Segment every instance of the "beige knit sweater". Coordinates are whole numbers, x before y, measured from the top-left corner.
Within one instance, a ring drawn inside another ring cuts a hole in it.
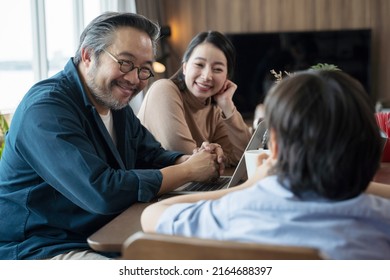
[[[233,115],[227,119],[223,117],[222,112],[218,106],[211,104],[211,97],[205,104],[199,100],[188,91],[180,92],[177,86],[170,79],[160,79],[152,84],[145,97],[141,106],[138,116],[143,125],[148,128],[165,149],[179,151],[188,154],[192,154],[193,150],[201,145],[205,140],[211,143],[217,143],[221,145],[227,158],[227,166],[236,166],[251,136],[250,130],[244,121],[240,113],[235,109]]]

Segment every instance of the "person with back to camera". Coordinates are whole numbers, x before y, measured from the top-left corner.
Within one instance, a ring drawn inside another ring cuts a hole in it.
[[[390,259],[390,190],[389,186],[378,191],[376,182],[369,185],[379,166],[381,154],[380,134],[374,115],[374,109],[367,94],[359,82],[347,74],[341,71],[310,70],[296,73],[284,79],[271,88],[265,99],[265,121],[269,130],[269,142],[270,156],[264,153],[259,156],[257,173],[241,185],[229,189],[192,195],[185,195],[167,199],[147,207],[142,214],[141,221],[144,231],[204,238],[312,247],[319,249],[326,259]]]
[[[10,127],[0,165],[0,259],[106,259],[111,256],[104,256],[89,249],[86,238],[137,201],[146,202],[161,194],[168,192],[189,181],[203,181],[213,179],[224,171],[224,151],[215,143],[204,143],[198,151],[191,155],[165,150],[139,121],[127,103],[146,86],[149,78],[153,75],[152,66],[159,29],[158,25],[138,14],[107,12],[94,19],[81,34],[79,47],[75,55],[58,74],[33,86],[22,100],[15,113]]]
[[[235,52],[234,47],[227,37],[216,31],[200,32],[192,39],[185,52],[182,62],[182,67],[169,79],[161,79],[154,82],[146,94],[138,114],[140,120],[162,144],[164,148],[190,153],[204,141],[217,143],[221,145],[227,160],[226,166],[236,166],[250,139],[251,134],[241,115],[237,110],[232,99],[237,87],[231,80],[233,76],[235,60]]]

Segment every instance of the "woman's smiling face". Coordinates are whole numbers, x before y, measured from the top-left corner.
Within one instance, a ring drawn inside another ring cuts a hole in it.
[[[227,60],[223,52],[212,44],[208,43],[202,43],[195,48],[188,61],[183,63],[183,73],[185,76],[185,82],[188,89],[194,96],[203,101],[219,92],[222,88],[227,78]]]

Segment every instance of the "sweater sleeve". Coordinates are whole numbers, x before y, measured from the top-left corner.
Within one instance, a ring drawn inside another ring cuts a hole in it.
[[[226,119],[221,115],[215,134],[215,142],[219,143],[226,152],[228,160],[228,165],[237,165],[251,137],[251,133],[249,128],[236,108],[235,108],[232,116]],[[225,129],[220,128],[224,125]]]
[[[179,90],[174,83],[167,79],[163,79],[157,81],[151,86],[144,99],[139,112],[138,116],[141,122],[155,137],[162,145],[165,149],[172,150],[176,150],[188,154],[192,154],[193,151],[197,146],[186,121],[185,111],[181,94]]]

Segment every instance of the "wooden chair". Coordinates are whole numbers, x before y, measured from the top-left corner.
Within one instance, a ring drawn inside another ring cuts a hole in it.
[[[312,248],[261,244],[253,243],[246,243],[231,241],[223,241],[204,239],[183,237],[159,234],[153,234],[141,232],[137,232],[126,240],[122,248],[122,255],[121,259],[132,260],[318,260],[323,259],[318,250]]]

